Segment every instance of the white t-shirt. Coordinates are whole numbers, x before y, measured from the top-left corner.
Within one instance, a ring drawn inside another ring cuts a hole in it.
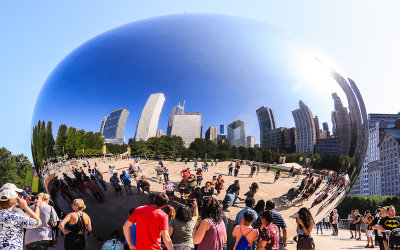
[[[134,166],[136,172],[139,171],[139,164],[137,163],[135,163]]]

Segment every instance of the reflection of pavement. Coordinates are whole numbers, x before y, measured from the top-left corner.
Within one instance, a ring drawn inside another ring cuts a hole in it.
[[[116,197],[112,187],[108,184],[108,190],[104,192],[105,198],[105,203],[99,204],[94,198],[88,190],[85,199],[87,206],[86,212],[90,215],[96,236],[102,239],[107,239],[113,230],[120,230],[122,233],[122,225],[128,217],[128,212],[130,208],[139,206],[148,203],[148,195],[137,194],[136,184],[134,181],[132,190],[135,195],[127,195],[123,189],[123,198]],[[301,176],[299,182],[294,183],[295,178],[287,178],[287,175],[282,175],[280,179],[274,184],[274,172],[267,173],[263,170],[252,178],[248,178],[250,171],[250,166],[243,166],[239,172],[238,178],[240,182],[241,189],[240,193],[242,198],[247,191],[252,182],[257,182],[260,188],[258,193],[255,196],[256,201],[260,199],[268,200],[273,199],[277,205],[277,209],[283,216],[288,227],[288,243],[291,243],[296,229],[295,214],[299,209],[299,207],[280,205],[279,197],[287,193],[289,189],[300,185],[301,179],[305,176]],[[233,183],[236,178],[232,176],[227,176],[229,162],[220,162],[217,167],[213,166],[209,166],[209,171],[203,174],[204,178],[202,184],[204,185],[206,181],[211,180],[213,175],[222,175],[225,181],[224,190],[216,197],[220,200],[223,200],[226,188]],[[121,160],[101,161],[101,159],[89,159],[89,162],[93,169],[95,161],[98,168],[103,174],[104,178],[108,183],[110,178],[108,172],[108,166],[115,166],[120,174],[122,170],[128,168],[129,163],[133,163],[133,160]],[[145,161],[143,160],[139,162],[144,175],[148,177],[151,183],[151,191],[162,191],[162,185],[157,182],[154,167],[159,163],[155,161]],[[181,170],[186,167],[190,167],[191,171],[194,171],[193,162],[189,162],[186,166],[183,162],[175,162],[165,161],[164,165],[168,167],[170,180],[174,182],[176,187],[181,178],[180,175]],[[244,208],[244,202],[240,202],[235,206],[229,208],[230,212],[224,213],[230,221],[234,221],[236,216],[237,212]],[[316,221],[320,220],[329,210],[334,208],[334,201],[317,214]],[[323,182],[320,187],[309,200],[303,202],[303,206],[311,207],[311,204],[324,185]],[[57,202],[62,208],[70,210],[70,205],[60,197]],[[61,170],[72,176],[71,166],[65,166]],[[316,206],[312,209],[314,216],[323,203]],[[228,225],[228,231],[232,230],[232,225]],[[78,166],[82,166],[83,161],[78,162]],[[293,245],[287,245],[290,250]],[[228,238],[229,237],[232,233],[228,232]],[[87,168],[84,173],[88,173]],[[59,173],[59,178],[63,175]],[[180,195],[176,192],[176,196]]]
[[[313,237],[318,250],[329,250],[352,249],[364,249],[367,244],[365,233],[362,233],[361,239],[363,240],[359,241],[353,239],[349,239],[351,235],[348,230],[339,230],[338,236],[331,236],[332,231],[329,229],[323,230],[323,235],[319,234],[315,234],[315,229],[312,231],[314,232]],[[376,249],[379,249],[379,246],[375,246]]]

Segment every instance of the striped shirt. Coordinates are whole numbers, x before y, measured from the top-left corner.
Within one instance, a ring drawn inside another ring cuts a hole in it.
[[[282,243],[283,241],[283,236],[282,238],[280,231],[281,233],[281,228],[285,228],[287,227],[285,222],[281,214],[273,210],[270,211],[273,213],[273,219],[272,223],[278,227],[280,236],[280,241],[278,242]],[[260,228],[262,224],[261,220],[261,216],[258,216],[257,220],[254,221],[252,226],[254,227],[252,228],[258,229]]]

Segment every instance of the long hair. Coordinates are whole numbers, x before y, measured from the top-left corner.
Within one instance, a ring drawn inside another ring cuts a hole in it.
[[[299,219],[301,219],[305,227],[308,229],[312,221],[314,220],[309,210],[305,207],[304,207],[300,209],[298,213],[299,217]]]
[[[222,208],[218,201],[215,198],[211,197],[205,197],[201,211],[201,218],[203,219],[210,218],[214,220],[214,222],[219,223],[222,219]]]

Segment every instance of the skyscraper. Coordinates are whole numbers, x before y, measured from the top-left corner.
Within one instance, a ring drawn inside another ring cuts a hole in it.
[[[103,118],[102,121],[105,120],[105,123],[103,132],[103,136],[105,140],[106,143],[121,144],[123,144],[125,140],[124,139],[123,135],[124,135],[125,124],[128,116],[129,115],[129,111],[124,108],[119,108],[119,109],[112,111],[110,115],[106,118],[107,119]]]
[[[240,120],[237,120],[228,125],[227,130],[227,138],[228,140],[232,145],[237,147],[241,146],[245,147],[246,143],[245,127],[245,123],[244,122]]]
[[[327,122],[324,122],[322,123],[323,127],[323,131],[327,132],[326,133],[326,136],[329,137],[330,136],[329,127]]]
[[[246,146],[249,148],[254,148],[255,146],[255,136],[247,136],[246,139]]]
[[[334,101],[334,108],[335,110],[333,114],[334,116],[335,134],[333,135],[341,140],[341,154],[348,155],[350,150],[351,140],[352,136],[351,132],[351,128],[350,117],[347,108],[343,106],[343,105],[340,99],[336,93],[332,93],[332,97]]]
[[[142,111],[141,117],[137,126],[136,134],[135,139],[137,141],[141,140],[146,141],[152,137],[156,137],[158,125],[159,118],[163,105],[165,101],[165,97],[163,93],[157,93],[151,95],[147,101],[145,106]]]
[[[103,117],[101,121],[100,129],[100,133],[103,135],[106,122],[108,118],[108,116],[104,117]]]
[[[206,132],[205,135],[205,139],[213,141],[213,142],[218,143],[218,127],[210,126]]]
[[[301,101],[299,101],[299,109],[292,111],[293,118],[294,118],[296,133],[296,153],[308,153],[312,154],[314,150],[314,146],[316,142],[316,135],[314,119],[313,115],[310,109]]]
[[[320,139],[321,135],[320,137],[320,132],[319,121],[318,116],[315,116],[314,118],[315,128],[316,134],[316,138],[317,140]]]
[[[182,137],[183,141],[184,141],[185,147],[189,147],[192,142],[197,138],[201,138],[201,113],[199,112],[185,112],[182,114],[175,114],[174,113],[172,122],[171,135],[174,135]]]
[[[267,141],[266,135],[267,131],[271,130],[276,128],[276,123],[273,111],[270,107],[263,106],[256,110],[256,113],[258,118],[260,133],[260,139],[261,147],[265,147],[267,145]]]
[[[164,135],[163,130],[157,130],[156,137],[160,137]]]
[[[171,136],[172,127],[173,123],[174,116],[176,115],[180,115],[184,113],[184,106],[180,106],[180,104],[178,105],[172,109],[168,123],[166,136]]]
[[[224,135],[225,133],[225,125],[223,124],[220,125],[220,130],[219,134]]]

